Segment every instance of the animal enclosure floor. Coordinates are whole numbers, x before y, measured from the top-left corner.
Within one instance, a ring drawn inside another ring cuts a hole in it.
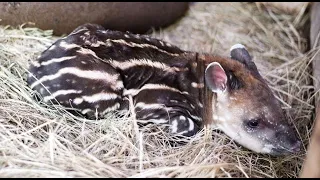
[[[214,131],[209,128],[198,133],[196,137],[189,139],[186,145],[175,147],[169,145],[170,138],[163,132],[159,131],[153,132],[146,128],[138,129],[136,125],[136,120],[131,116],[131,112],[120,112],[126,115],[122,118],[117,118],[115,114],[109,114],[104,120],[90,121],[73,116],[59,106],[47,106],[41,101],[37,101],[33,98],[34,93],[26,84],[27,68],[29,63],[33,60],[59,37],[53,37],[50,30],[45,31],[34,28],[0,26],[0,177],[297,177],[304,159],[309,139],[314,111],[314,96],[310,64],[317,49],[308,50],[306,37],[303,36],[303,27],[308,19],[308,15],[305,11],[295,16],[277,13],[263,9],[259,9],[254,3],[234,3],[200,2],[192,4],[186,16],[174,25],[153,33],[152,36],[165,40],[185,50],[214,53],[229,57],[229,48],[236,43],[240,43],[246,46],[261,73],[277,96],[304,144],[302,151],[298,154],[282,157],[274,157],[254,153],[238,145],[221,132]]]

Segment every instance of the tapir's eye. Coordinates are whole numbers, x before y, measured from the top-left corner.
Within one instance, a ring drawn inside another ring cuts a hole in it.
[[[259,125],[259,119],[252,119],[247,122],[248,127],[253,128],[257,128]]]

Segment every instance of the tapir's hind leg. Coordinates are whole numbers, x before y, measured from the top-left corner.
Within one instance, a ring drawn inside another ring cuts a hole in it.
[[[166,131],[173,135],[181,135],[185,136],[190,137],[196,134],[200,129],[201,122],[201,118],[192,115],[190,114],[194,114],[194,110],[190,104],[182,94],[178,92],[173,92],[169,89],[160,89],[155,85],[147,84],[141,88],[138,94],[134,96],[134,102],[136,117],[142,124],[146,124],[150,123],[166,125],[167,126]],[[145,87],[148,86],[148,88]]]

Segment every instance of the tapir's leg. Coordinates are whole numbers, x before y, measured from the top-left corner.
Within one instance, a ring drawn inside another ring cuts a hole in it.
[[[136,117],[140,122],[144,123],[148,123],[163,124],[168,125],[167,129],[170,133],[178,135],[188,136],[192,136],[198,132],[200,128],[201,121],[200,117],[196,115],[192,105],[183,94],[179,92],[175,92],[169,89],[162,89],[155,87],[158,85],[149,85],[150,88],[143,88],[147,86],[142,87],[134,97],[134,102]]]

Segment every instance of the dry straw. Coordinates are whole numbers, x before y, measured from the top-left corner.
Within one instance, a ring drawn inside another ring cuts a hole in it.
[[[308,19],[308,15],[305,11],[296,16],[275,13],[271,11],[259,10],[254,3],[201,3],[192,4],[189,13],[175,25],[154,33],[151,35],[170,42],[186,50],[215,53],[227,56],[230,47],[236,43],[242,43],[247,47],[262,74],[267,80],[279,99],[304,143],[304,147],[301,153],[283,157],[274,157],[254,153],[238,145],[221,132],[214,131],[210,128],[202,130],[194,138],[186,139],[186,145],[172,146],[175,137],[170,137],[158,127],[147,127],[139,129],[136,125],[137,120],[132,117],[132,112],[121,112],[107,115],[104,120],[88,120],[73,116],[60,106],[46,105],[34,99],[34,93],[26,84],[27,68],[30,61],[34,59],[59,37],[52,37],[52,31],[43,31],[37,28],[11,27],[0,26],[0,166],[0,177],[297,177],[303,161],[311,130],[314,111],[314,91],[312,83],[312,74],[309,66],[317,49],[307,51],[307,42],[302,33],[305,23]]]

